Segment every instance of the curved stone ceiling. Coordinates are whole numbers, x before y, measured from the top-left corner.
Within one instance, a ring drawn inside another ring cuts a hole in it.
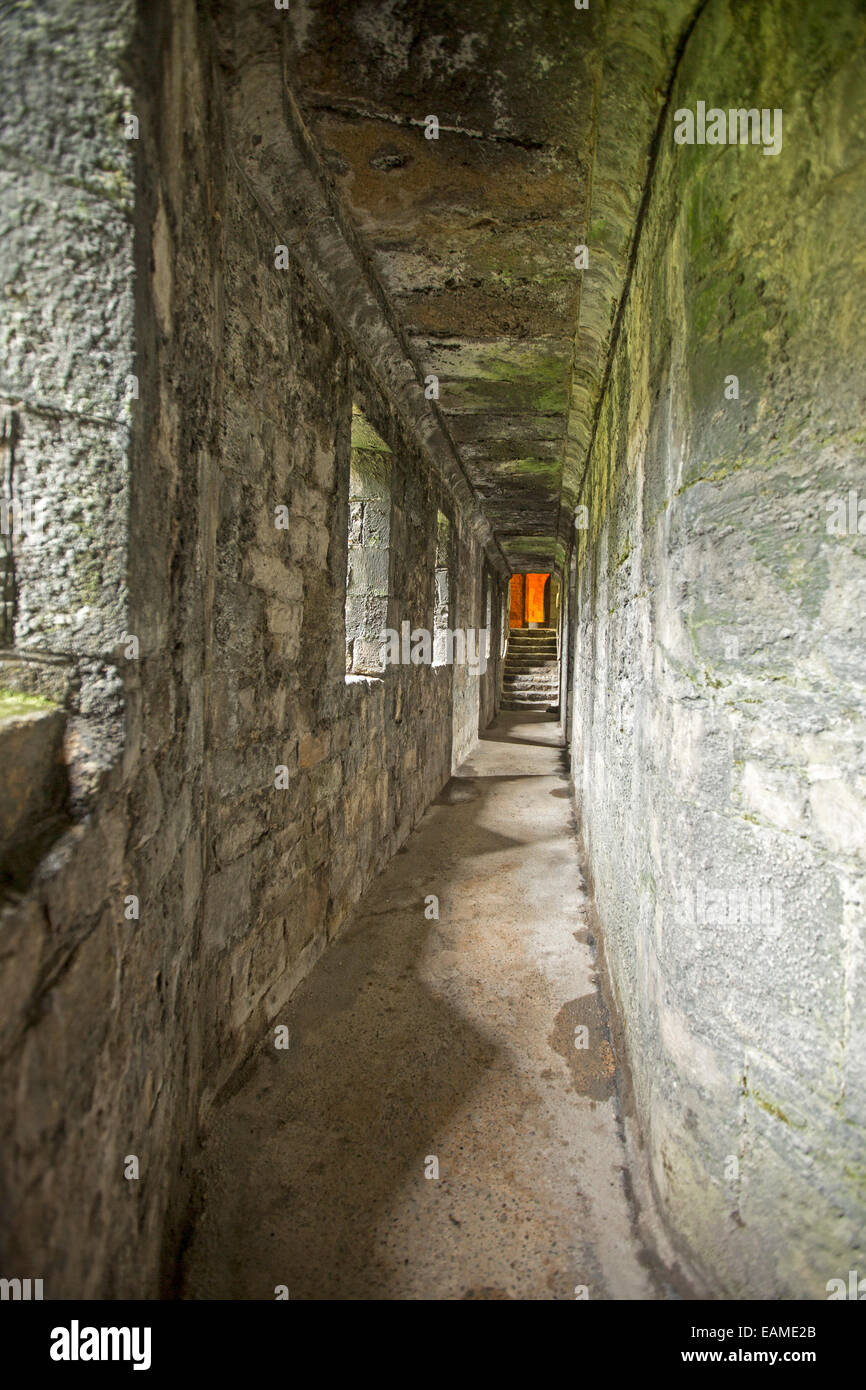
[[[438,378],[438,411],[507,563],[516,571],[561,566],[570,546],[574,502],[627,265],[654,129],[689,7],[682,3],[575,8],[563,0],[498,4],[485,0],[361,0],[293,0],[288,14],[291,84],[314,146],[369,255],[372,264],[423,376]],[[588,242],[588,269],[575,267],[575,250]],[[429,138],[431,115],[438,123],[438,138]]]

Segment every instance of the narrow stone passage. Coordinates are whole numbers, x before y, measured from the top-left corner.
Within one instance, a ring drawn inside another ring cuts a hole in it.
[[[635,1233],[615,1098],[614,1058],[596,978],[559,725],[541,713],[501,714],[361,903],[348,927],[295,994],[283,1020],[290,1029],[289,1049],[260,1052],[239,1075],[234,1093],[216,1108],[201,1154],[200,1209],[186,1258],[183,1293],[186,1298],[272,1299],[279,1284],[295,1299],[572,1299],[582,1284],[591,1299],[664,1297]],[[425,897],[437,895],[440,920],[425,918]],[[432,1157],[438,1161],[438,1179],[424,1177]],[[588,1046],[574,1046],[583,1025]]]

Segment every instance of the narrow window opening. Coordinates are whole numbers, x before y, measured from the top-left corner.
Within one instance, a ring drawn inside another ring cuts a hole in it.
[[[346,674],[381,675],[385,668],[385,631],[388,626],[390,591],[391,451],[366,419],[358,406],[353,405],[350,463],[347,580],[346,593]]]
[[[450,574],[451,566],[451,524],[443,512],[437,511],[437,524],[435,576],[434,620],[433,665],[444,665],[448,659],[447,644],[447,633],[450,626],[451,594]]]
[[[485,658],[490,659],[492,652],[492,582],[489,573],[486,576],[486,597],[484,623],[485,634],[484,638],[485,648]]]

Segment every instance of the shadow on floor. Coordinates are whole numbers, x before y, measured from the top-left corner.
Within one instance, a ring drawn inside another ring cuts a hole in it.
[[[431,875],[430,827],[425,842],[416,834],[364,897],[350,928],[327,951],[280,1019],[291,1030],[289,1051],[277,1051],[269,1040],[214,1118],[197,1198],[204,1214],[186,1256],[181,1297],[216,1299],[273,1299],[276,1285],[287,1285],[292,1299],[358,1299],[390,1296],[390,1262],[382,1257],[382,1219],[398,1193],[406,1186],[416,1202],[436,1201],[438,1184],[423,1181],[425,1160],[453,1110],[466,1105],[496,1059],[497,1049],[487,1036],[425,987],[417,969],[432,931],[443,935],[439,922],[425,920],[425,895]],[[461,844],[475,856],[521,848],[524,841],[468,823]],[[481,797],[471,806],[445,804],[433,812],[445,823],[456,814],[472,818]],[[436,860],[437,883],[448,871],[451,846],[442,845]]]
[[[518,712],[514,711],[501,711],[487,728],[479,733],[479,741],[523,745],[529,747],[561,747],[563,743],[561,726],[557,717],[541,711]],[[528,728],[539,728],[539,737],[525,737]],[[512,734],[511,730],[519,730],[519,735]]]
[[[200,1158],[193,1223],[178,1280],[181,1298],[272,1300],[279,1285],[295,1300],[573,1298],[577,1285],[592,1286],[593,1298],[645,1296],[649,1285],[635,1241],[622,1174],[625,1162],[614,1106],[610,1051],[595,990],[571,810],[547,793],[567,788],[559,726],[547,715],[507,714],[494,724],[364,897],[344,933],[331,944],[278,1019],[289,1028],[289,1049],[275,1049],[272,1030],[211,1115]],[[587,1027],[592,1058],[575,1057],[575,1032]],[[441,1166],[433,1181],[425,1171],[434,1158]]]

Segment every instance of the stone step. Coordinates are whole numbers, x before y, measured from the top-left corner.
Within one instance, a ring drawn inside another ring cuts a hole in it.
[[[515,691],[503,690],[501,699],[521,703],[540,703],[549,704],[558,702],[558,691]]]
[[[546,711],[552,702],[545,699],[536,701],[521,701],[508,698],[503,698],[500,705],[500,709],[505,710],[533,710]]]

